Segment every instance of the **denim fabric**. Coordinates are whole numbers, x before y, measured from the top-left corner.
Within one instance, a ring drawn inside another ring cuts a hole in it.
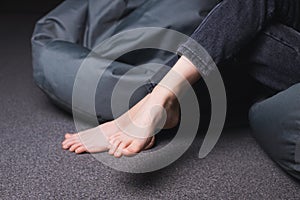
[[[260,39],[261,45],[266,53],[268,61],[276,57],[271,55],[273,51],[282,52],[289,47],[294,50],[293,57],[299,57],[299,48],[300,34],[296,31],[300,26],[300,17],[299,19],[300,3],[296,0],[224,0],[215,7],[208,15],[196,30],[188,41],[179,47],[178,52],[180,55],[184,55],[192,61],[199,69],[203,75],[208,75],[212,66],[205,65],[202,60],[207,58],[201,58],[202,52],[195,48],[195,41],[199,43],[208,53],[213,61],[219,66],[223,62],[233,58],[239,58],[244,51],[251,49],[252,44],[257,44],[256,40]],[[275,66],[271,66],[265,67],[263,75],[256,66],[257,73],[252,68],[252,73],[257,80],[270,87],[276,90],[282,90],[294,84],[296,79],[298,82],[300,79],[299,73],[295,74],[292,68],[297,66],[292,66],[295,62],[289,63],[291,56],[286,59],[281,60],[287,61],[282,65],[276,65],[279,69],[275,69]],[[286,41],[281,33],[281,27],[277,25],[271,26],[276,22],[293,28],[295,30],[290,30],[289,42],[280,49],[274,49],[274,47],[260,38],[275,40],[283,45]],[[282,70],[285,72],[284,78],[291,77],[284,80],[280,79]],[[256,60],[253,51],[252,49],[252,59]],[[279,35],[278,39],[275,35]]]
[[[212,67],[206,64],[208,59],[212,59],[216,63],[218,67],[223,66],[222,63],[229,60],[233,60],[246,70],[267,89],[260,92],[256,90],[257,96],[256,103],[252,106],[249,113],[250,125],[254,131],[253,133],[258,142],[271,158],[283,168],[288,173],[300,180],[300,88],[300,14],[300,1],[296,0],[224,0],[213,9],[197,29],[189,40],[178,49],[178,53],[185,56],[191,60],[204,76],[209,74]],[[198,43],[208,52],[209,58],[197,44]]]
[[[290,27],[277,22],[269,24],[265,29],[263,29],[254,42],[246,48],[236,58],[241,62],[240,67],[244,67],[251,76],[264,85],[265,85],[276,91],[281,91],[286,89],[295,84],[300,82],[300,33]]]

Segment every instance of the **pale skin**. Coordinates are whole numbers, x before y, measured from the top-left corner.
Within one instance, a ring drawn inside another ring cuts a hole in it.
[[[109,154],[118,158],[122,156],[132,156],[153,146],[155,140],[153,134],[158,129],[167,129],[175,127],[179,120],[179,104],[177,99],[185,90],[185,85],[187,81],[192,85],[201,78],[200,74],[197,69],[186,57],[182,56],[151,93],[146,96],[134,106],[121,116],[114,120],[100,125],[94,128],[74,134],[65,133],[65,138],[62,144],[62,148],[78,154],[85,152],[93,153],[98,152],[108,151]]]

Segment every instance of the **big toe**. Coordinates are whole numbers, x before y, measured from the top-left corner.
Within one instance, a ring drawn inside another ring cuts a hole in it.
[[[140,152],[142,150],[142,146],[141,145],[136,143],[137,142],[134,142],[130,144],[127,148],[123,149],[123,152],[122,150],[123,155],[128,156],[133,156]]]
[[[122,153],[124,154],[122,155],[129,156],[133,156],[142,151],[142,150],[146,150],[150,148],[154,145],[155,139],[154,137],[150,138],[147,138],[149,139],[145,142],[144,142],[137,140],[133,141],[127,148],[123,149]]]

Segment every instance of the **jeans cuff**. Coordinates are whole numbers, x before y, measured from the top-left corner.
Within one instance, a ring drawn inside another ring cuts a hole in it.
[[[184,56],[190,60],[197,68],[201,74],[202,75],[207,76],[209,75],[211,71],[213,71],[216,66],[215,66],[214,62],[206,51],[201,45],[194,41],[189,41],[179,47],[177,51],[177,54],[181,56]]]

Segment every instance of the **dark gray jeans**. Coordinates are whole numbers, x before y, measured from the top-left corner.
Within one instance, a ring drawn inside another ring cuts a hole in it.
[[[193,34],[191,39],[181,46],[178,51],[181,55],[185,55],[197,66],[204,76],[209,74],[210,66],[206,66],[203,60],[207,60],[197,48],[192,40],[196,41],[203,46],[217,65],[221,66],[222,63],[231,59],[239,62],[241,67],[245,68],[254,78],[268,88],[264,93],[257,94],[260,100],[251,107],[249,114],[250,124],[254,131],[254,136],[260,144],[275,162],[276,162],[287,172],[300,180],[300,32],[300,2],[296,0],[224,0],[213,9]]]
[[[298,82],[300,75],[300,70],[297,70],[294,60],[295,52],[299,52],[299,34],[295,30],[300,30],[300,19],[299,15],[300,9],[300,1],[296,0],[224,0],[213,9],[199,26],[188,41],[179,48],[178,52],[189,58],[199,69],[203,75],[207,75],[212,66],[206,65],[210,62],[202,63],[208,58],[203,58],[194,41],[198,42],[208,53],[218,67],[223,62],[235,57],[240,58],[242,54],[250,54],[255,61],[263,57],[268,63],[258,60],[263,63],[259,66],[251,66],[251,74],[258,80],[268,86],[279,91],[285,89],[289,86]],[[280,47],[269,42],[267,49],[265,43],[260,43],[257,41],[263,41],[267,37],[282,43]],[[280,50],[281,48],[288,49],[288,53]],[[258,47],[261,52],[256,53]]]

